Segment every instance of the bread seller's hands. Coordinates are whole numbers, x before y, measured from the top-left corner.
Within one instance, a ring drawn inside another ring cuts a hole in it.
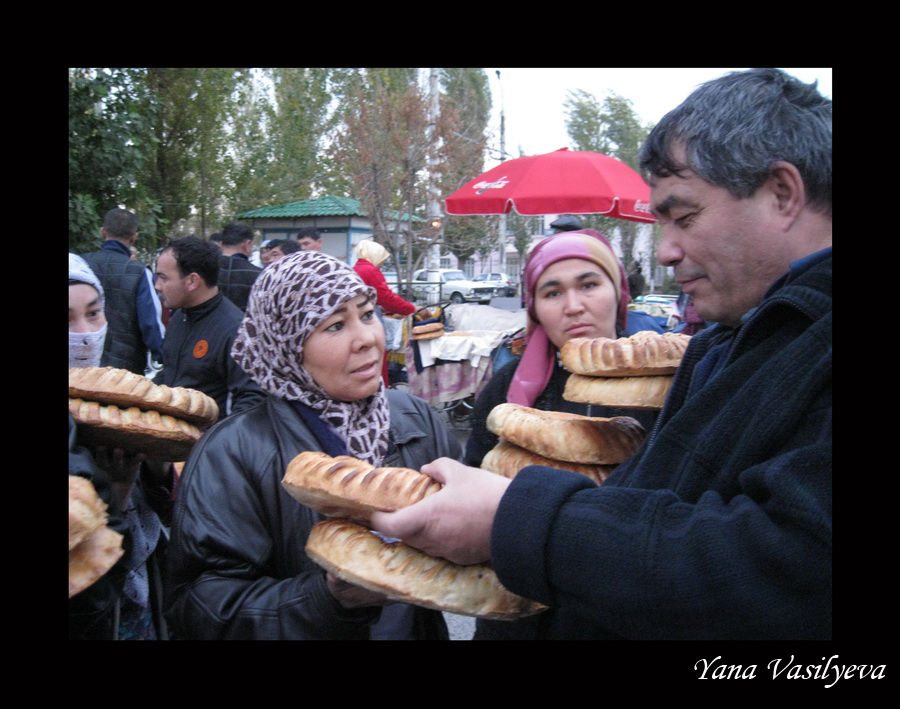
[[[104,470],[109,478],[112,495],[112,501],[117,511],[122,512],[126,509],[132,489],[140,471],[142,462],[145,456],[141,454],[130,454],[120,448],[110,448],[106,446],[97,446],[92,450],[97,466]]]
[[[450,458],[442,458],[423,467],[421,471],[443,484],[443,489],[408,507],[392,512],[373,512],[370,520],[372,528],[388,536],[399,538],[409,545],[430,555],[440,557],[464,565],[484,562],[490,560],[490,546],[492,526],[497,509],[510,480],[499,475],[476,468],[467,467]]]

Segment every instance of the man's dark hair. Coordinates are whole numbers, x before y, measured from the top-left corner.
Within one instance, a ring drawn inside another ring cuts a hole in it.
[[[285,255],[302,250],[299,242],[292,239],[278,239],[268,243],[269,248],[279,248]]]
[[[315,227],[304,227],[299,230],[296,236],[297,241],[307,237],[312,238],[316,240],[321,240],[321,236]]]
[[[640,152],[640,168],[648,178],[676,175],[687,168],[711,184],[725,188],[736,198],[750,197],[769,178],[773,164],[782,161],[794,164],[803,179],[810,206],[830,216],[832,212],[832,101],[819,93],[816,82],[806,84],[778,69],[766,68],[731,73],[701,85],[679,106],[664,116],[651,132]],[[675,160],[674,149],[684,149],[685,165]]]
[[[191,273],[196,272],[204,281],[208,287],[214,287],[218,284],[219,266],[221,252],[215,245],[208,241],[195,236],[190,236],[172,241],[163,251],[170,251],[177,264],[181,277],[185,277]]]
[[[216,232],[209,237],[209,242],[215,242],[221,244],[223,241],[223,236],[221,232]]]
[[[238,245],[247,240],[251,240],[254,238],[252,230],[248,225],[241,223],[232,223],[223,228],[221,242],[227,246],[233,246]]]
[[[139,222],[137,216],[131,212],[127,210],[119,208],[110,209],[105,215],[102,225],[108,235],[117,239],[128,239],[134,234],[139,231]]]

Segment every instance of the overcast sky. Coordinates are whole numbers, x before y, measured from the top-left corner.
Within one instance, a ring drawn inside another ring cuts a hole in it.
[[[520,149],[527,155],[544,153],[565,147],[571,147],[565,126],[564,104],[569,91],[581,89],[592,94],[600,101],[611,91],[631,101],[641,121],[645,123],[656,123],[663,115],[683,101],[697,85],[737,69],[719,68],[498,68],[486,68],[493,98],[493,116],[492,126],[496,139],[492,147],[499,147],[499,119],[501,103],[505,114],[506,134],[505,146],[507,153],[518,157]],[[808,83],[818,79],[820,93],[832,99],[831,68],[786,69],[788,73]],[[497,161],[489,158],[485,168],[493,166]]]

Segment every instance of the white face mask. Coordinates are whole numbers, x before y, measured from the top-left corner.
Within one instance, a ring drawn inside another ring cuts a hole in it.
[[[100,330],[93,332],[85,332],[79,333],[69,332],[69,367],[99,367],[107,330],[107,325],[105,324]]]

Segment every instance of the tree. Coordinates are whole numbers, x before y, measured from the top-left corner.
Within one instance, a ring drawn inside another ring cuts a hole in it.
[[[228,209],[221,198],[226,175],[227,132],[239,70],[224,68],[148,68],[145,75],[145,83],[157,105],[154,117],[155,149],[151,159],[145,162],[139,177],[150,197],[161,205],[156,222],[147,226],[158,239],[176,234],[184,229],[194,230],[187,220],[197,217],[200,231],[203,236],[222,220]]]
[[[429,126],[428,101],[425,92],[419,87],[414,69],[363,69],[347,87],[351,109],[344,114],[344,128],[338,133],[333,155],[346,169],[358,198],[364,206],[372,226],[373,238],[389,250],[397,266],[401,282],[408,282],[429,247],[438,241],[439,233],[424,219],[423,209],[428,197],[423,180],[436,134]]]
[[[486,147],[486,132],[489,120],[491,103],[487,76],[483,69],[454,68],[440,70],[441,80],[444,89],[441,104],[442,119],[445,126],[446,140],[442,143],[440,161],[441,169],[437,187],[443,195],[450,194],[484,171],[484,155]],[[454,254],[462,266],[486,243],[493,243],[492,233],[496,231],[495,220],[482,216],[460,216],[446,215],[443,225],[443,247]]]
[[[83,253],[100,247],[99,230],[103,216],[108,210],[122,205],[131,208],[140,200],[150,209],[154,206],[145,196],[138,175],[153,146],[151,124],[156,108],[143,82],[144,71],[140,69],[102,69],[74,68],[69,70],[69,250]]]
[[[649,133],[651,126],[642,125],[635,113],[631,101],[612,92],[608,93],[601,104],[592,94],[582,90],[570,91],[565,103],[566,121],[567,130],[576,150],[592,151],[612,156],[638,171],[638,156],[640,148]],[[633,253],[638,234],[638,224],[635,222],[596,215],[585,215],[580,217],[585,227],[594,228],[609,236],[618,231],[624,264],[628,267],[633,259]]]

